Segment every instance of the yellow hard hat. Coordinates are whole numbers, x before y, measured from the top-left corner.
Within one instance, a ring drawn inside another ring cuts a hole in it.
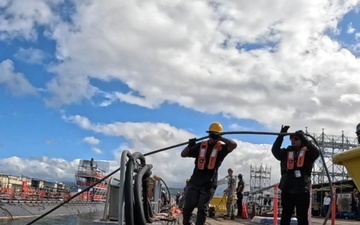
[[[223,132],[223,128],[221,124],[218,122],[214,122],[209,126],[209,130],[207,131],[208,133],[211,132],[216,132],[220,133]]]
[[[187,183],[191,180],[189,179],[190,178],[186,179],[186,183]]]

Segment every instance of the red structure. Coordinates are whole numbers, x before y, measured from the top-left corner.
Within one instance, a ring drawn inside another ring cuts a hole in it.
[[[75,174],[76,181],[76,185],[82,190],[88,187],[93,185],[98,182],[106,176],[109,171],[109,162],[99,161],[95,161],[92,157],[91,160],[80,160],[79,164],[78,169]],[[107,180],[105,180],[91,188],[86,192],[79,196],[80,199],[91,201],[98,201],[105,200],[107,189]]]

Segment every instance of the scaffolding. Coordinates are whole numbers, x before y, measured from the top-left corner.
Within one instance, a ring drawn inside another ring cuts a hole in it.
[[[329,183],[325,168],[327,168],[331,181],[334,182],[347,180],[351,179],[345,167],[340,165],[336,165],[332,163],[332,159],[335,154],[343,152],[357,146],[357,137],[349,137],[345,136],[343,130],[341,135],[326,135],[323,128],[321,134],[313,134],[306,132],[307,133],[314,137],[317,142],[324,157],[325,165],[320,156],[315,162],[312,173],[312,184],[320,184]]]
[[[109,171],[109,162],[103,161],[96,161],[92,159],[90,160],[80,160],[78,168],[75,175],[76,180],[76,184],[80,186],[86,186],[84,187],[90,186],[94,183],[106,176],[106,175]]]
[[[91,188],[88,192],[85,192],[83,196],[79,197],[86,200],[92,199],[90,200],[103,200],[105,197],[107,189],[107,180],[105,180],[100,183],[97,183],[106,176],[109,171],[109,162],[103,161],[95,161],[92,157],[91,160],[80,160],[79,164],[78,169],[75,174],[76,185],[82,189],[94,185],[96,182],[97,184]]]
[[[262,189],[271,185],[271,167],[266,165],[264,166],[261,164],[260,166],[256,166],[250,165],[250,192],[251,192]]]

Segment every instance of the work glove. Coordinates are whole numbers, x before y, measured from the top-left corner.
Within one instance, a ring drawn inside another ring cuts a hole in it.
[[[295,133],[300,139],[303,144],[307,144],[308,142],[308,141],[305,136],[305,133],[301,130],[296,131]]]
[[[196,138],[191,138],[193,139],[189,139],[188,144],[189,147],[192,147],[196,145]]]
[[[210,132],[209,135],[210,138],[215,139],[219,139],[221,136],[221,134],[214,132]]]
[[[287,132],[290,127],[291,126],[285,125],[286,126],[282,125],[281,128],[280,133],[287,133]]]
[[[283,133],[287,133],[287,132],[290,127],[291,126],[285,125],[286,126],[282,125],[281,128],[280,132]]]

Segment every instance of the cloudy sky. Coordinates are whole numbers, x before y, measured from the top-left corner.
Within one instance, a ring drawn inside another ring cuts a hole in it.
[[[360,0],[317,0],[229,1],[183,0],[179,1],[143,0],[126,1],[112,0],[103,1],[91,0],[78,1],[56,0],[0,0],[0,172],[11,174],[53,178],[72,181],[79,159],[105,160],[111,162],[111,169],[118,168],[122,150],[145,153],[184,142],[193,137],[203,137],[211,122],[220,121],[226,131],[278,132],[282,124],[291,125],[289,132],[301,129],[320,134],[323,128],[328,134],[354,136],[355,126],[360,120],[360,82],[360,21],[359,12]],[[279,182],[279,163],[272,157],[270,149],[276,136],[262,135],[227,135],[238,142],[238,147],[224,162],[219,174],[224,177],[228,168],[233,168],[236,174],[243,173],[246,181],[250,180],[250,165],[256,166],[265,165],[271,167],[271,183]],[[153,174],[162,177],[169,186],[181,187],[193,171],[193,159],[179,157],[183,146],[162,152],[146,157],[147,163],[155,165]]]

